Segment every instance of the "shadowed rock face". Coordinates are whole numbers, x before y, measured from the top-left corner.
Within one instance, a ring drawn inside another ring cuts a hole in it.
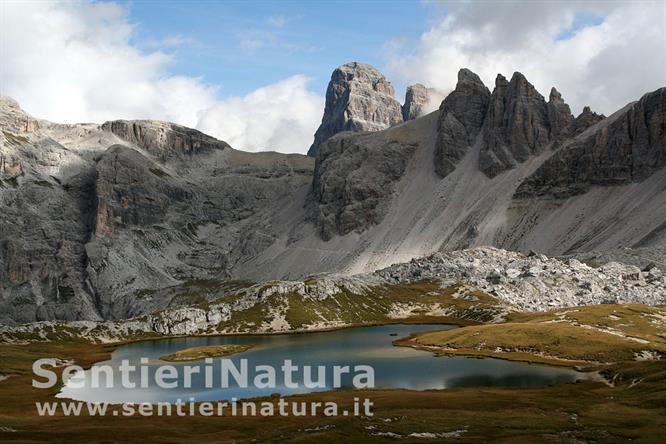
[[[394,88],[378,70],[367,64],[353,62],[341,66],[333,72],[327,89],[325,109],[321,124],[315,134],[314,141],[308,152],[308,156],[316,156],[322,143],[335,134],[344,131],[378,131],[402,122],[402,108],[400,104],[394,97]]]
[[[550,141],[550,128],[548,108],[543,96],[537,92],[533,85],[521,74],[516,72],[509,83],[501,74],[497,76],[495,89],[491,96],[486,119],[483,150],[481,152],[479,167],[488,177],[492,177],[525,161],[531,156],[540,152]]]
[[[430,90],[421,84],[416,84],[407,87],[404,104],[402,107],[402,115],[404,121],[412,120],[423,114],[430,99]]]
[[[510,82],[499,73],[492,95],[475,73],[463,68],[459,73],[456,89],[444,99],[440,108],[437,144],[435,154],[435,172],[442,177],[449,175],[475,142],[477,134],[483,134],[478,168],[488,177],[492,178],[503,172],[511,169],[543,151],[548,146],[555,150],[568,140],[605,118],[586,107],[578,117],[574,118],[570,109],[556,88],[552,87],[548,103],[526,79],[521,73],[515,72]]]
[[[569,106],[565,103],[557,89],[553,87],[550,92],[549,101],[547,105],[548,114],[548,118],[550,125],[550,132],[549,136],[551,140],[556,140],[565,138],[571,134],[574,121],[574,119]]]
[[[581,114],[574,119],[572,126],[571,135],[576,135],[581,133],[588,128],[604,119],[606,117],[602,114],[599,114],[592,112],[589,106],[585,106]]]
[[[278,213],[292,201],[294,191],[305,190],[311,184],[313,160],[301,155],[286,155],[275,153],[246,153],[234,150],[222,142],[213,140],[209,146],[226,146],[226,148],[195,151],[183,157],[179,151],[164,161],[129,146],[113,145],[100,156],[96,166],[96,218],[93,238],[86,245],[89,280],[99,294],[97,305],[104,318],[120,318],[152,311],[169,301],[175,305],[195,301],[204,302],[208,293],[205,288],[196,290],[197,282],[214,282],[213,287],[228,278],[233,265],[253,257],[273,244],[284,227],[278,220]],[[134,297],[147,292],[149,297]],[[160,121],[157,130],[164,126]]]
[[[438,136],[435,154],[435,171],[443,178],[455,169],[455,165],[461,160],[475,140],[483,124],[487,110],[490,96],[490,92],[476,74],[467,69],[461,69],[458,74],[458,82],[454,91],[445,98],[440,107],[440,114],[438,124]]]
[[[95,237],[100,238],[112,235],[117,228],[136,226],[148,226],[166,222],[168,208],[188,199],[190,193],[175,184],[168,173],[158,164],[148,159],[135,150],[121,145],[114,145],[105,152],[97,164],[97,173],[96,190],[97,206],[95,230]]]
[[[89,240],[94,211],[94,185],[95,175],[93,163],[70,151],[41,131],[49,124],[33,118],[22,111],[16,102],[8,98],[0,97],[0,324],[7,321],[28,322],[53,319],[98,319],[99,315],[91,299],[91,292],[85,281],[85,243]]]
[[[370,135],[349,135],[341,134],[330,139],[322,145],[315,168],[313,186],[314,219],[323,240],[328,240],[334,235],[345,235],[353,231],[361,232],[382,220],[394,189],[395,183],[402,177],[408,162],[416,150],[414,145],[391,139],[374,140]]]
[[[515,196],[524,198],[545,195],[564,197],[584,193],[593,185],[609,186],[641,181],[666,164],[666,88],[662,88],[644,96],[616,119],[580,140],[576,140],[558,151],[518,188]],[[584,123],[581,128],[598,118],[587,109],[577,120]]]

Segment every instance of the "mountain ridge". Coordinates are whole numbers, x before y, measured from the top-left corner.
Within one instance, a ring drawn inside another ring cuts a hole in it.
[[[664,167],[664,88],[648,94],[604,119],[587,109],[576,118],[567,113],[558,90],[551,91],[549,103],[521,75],[514,81],[519,113],[490,131],[482,107],[493,96],[474,74],[463,70],[461,88],[445,98],[438,111],[376,132],[341,132],[322,142],[317,157],[271,153],[245,153],[200,132],[166,122],[146,121],[113,121],[102,124],[59,125],[30,117],[12,99],[0,99],[0,205],[3,209],[0,233],[0,322],[26,322],[55,319],[118,319],[194,302],[191,289],[212,281],[294,279],[323,272],[350,274],[369,272],[436,252],[486,245],[521,251],[534,250],[552,255],[605,251],[625,247],[663,246],[666,241],[666,171]],[[624,149],[601,166],[609,172],[620,171],[628,155],[640,171],[619,181],[593,182],[575,173],[582,152],[589,157],[604,152],[607,133]],[[511,152],[489,140],[516,140],[513,162],[502,163],[489,175],[482,169],[485,152]],[[535,106],[542,120],[522,119],[533,112]],[[539,194],[545,184],[560,191]],[[624,131],[630,123],[634,133]]]

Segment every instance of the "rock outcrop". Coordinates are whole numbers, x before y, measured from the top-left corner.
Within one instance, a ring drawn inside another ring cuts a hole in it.
[[[394,88],[378,70],[367,64],[352,62],[338,67],[333,73],[326,92],[326,100],[324,113],[320,127],[316,131],[313,144],[308,151],[309,156],[316,157],[322,143],[337,133],[344,131],[378,131],[402,122],[402,108],[400,104],[395,98]]]
[[[100,156],[96,164],[96,220],[91,240],[86,246],[89,280],[102,295],[98,299],[99,310],[108,318],[126,317],[155,310],[166,300],[186,302],[195,294],[200,302],[205,302],[205,292],[190,289],[193,283],[204,281],[213,286],[228,279],[233,264],[256,255],[275,242],[283,228],[278,214],[290,201],[294,192],[307,189],[311,184],[313,160],[305,156],[273,153],[245,153],[234,150],[223,142],[210,138],[205,146],[177,145],[179,151],[153,145],[160,155],[152,157],[131,147],[132,140],[125,141],[127,145],[113,145]],[[167,125],[159,121],[156,128],[144,127],[145,133],[158,132]],[[175,153],[162,161],[164,151]],[[136,294],[146,295],[137,300]]]
[[[396,182],[402,177],[408,162],[414,153],[416,146],[391,138],[374,141],[364,134],[354,135],[341,134],[330,139],[322,145],[318,155],[314,173],[313,190],[314,220],[318,227],[322,238],[327,241],[334,235],[345,235],[353,231],[360,232],[381,221],[385,213]]]
[[[435,171],[442,177],[447,176],[467,152],[470,146],[474,144],[476,138],[482,127],[487,110],[490,97],[490,92],[477,75],[467,69],[461,69],[458,74],[458,82],[454,91],[445,98],[440,107],[438,126],[438,135],[435,153]]]
[[[538,169],[533,175],[526,179],[516,191],[516,196],[522,198],[546,195],[558,197],[567,197],[586,192],[592,185],[610,186],[642,181],[666,164],[666,88],[662,88],[644,96],[623,113],[582,139],[577,139],[558,151],[542,165]],[[587,109],[579,122],[593,122],[597,119]]]
[[[540,152],[550,141],[550,128],[548,107],[543,96],[527,80],[521,73],[516,72],[508,82],[501,74],[497,76],[495,89],[491,95],[484,130],[484,145],[480,155],[479,167],[488,177],[492,177],[525,161],[532,156]]]
[[[561,94],[554,86],[551,90],[548,103],[547,102],[548,117],[550,132],[549,136],[551,140],[563,139],[570,135],[572,131],[572,126],[574,122],[574,119],[569,106],[563,101]]]
[[[93,163],[74,151],[68,150],[45,132],[48,123],[37,120],[22,111],[15,101],[2,97],[0,103],[0,322],[31,322],[52,319],[100,319],[92,298],[92,291],[86,283],[85,264],[86,258],[84,245],[89,239],[94,211],[94,184],[95,176]]]
[[[166,122],[143,120],[128,121],[124,120],[107,121],[101,126],[102,130],[111,132],[120,138],[141,148],[160,159],[165,160],[175,156],[184,156],[205,153],[215,150],[222,150],[230,147],[226,142],[220,141],[197,130]]]
[[[176,206],[181,202],[191,199],[191,193],[169,180],[170,175],[158,164],[148,159],[135,150],[122,145],[113,145],[105,152],[97,163],[96,197],[97,203],[95,237],[100,238],[113,235],[116,228],[125,228],[135,226],[152,226],[165,222],[169,208]]]
[[[412,120],[422,115],[425,111],[431,97],[430,90],[423,85],[417,83],[417,84],[409,86],[407,88],[405,96],[405,101],[402,107],[402,112],[403,120],[406,121]]]
[[[572,127],[571,134],[574,135],[580,134],[588,128],[605,119],[605,116],[602,114],[598,114],[592,111],[589,106],[585,106],[583,110],[580,115],[575,118]]]

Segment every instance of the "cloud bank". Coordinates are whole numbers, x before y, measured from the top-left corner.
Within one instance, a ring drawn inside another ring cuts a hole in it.
[[[307,152],[307,147],[303,149],[305,141],[309,146],[312,140],[314,131],[320,122],[325,98],[307,90],[308,79],[300,74],[279,82],[259,89],[243,97],[232,97],[217,104],[203,113],[196,128],[208,134],[222,138],[235,147],[249,147],[253,150],[279,150],[285,146],[285,152]]]
[[[520,71],[547,97],[551,87],[556,86],[576,114],[587,104],[596,111],[609,114],[647,92],[666,85],[666,4],[661,1],[602,2],[457,2],[437,2],[437,6],[446,8],[444,17],[422,36],[415,49],[394,42],[386,47],[388,54],[388,74],[407,83],[420,82],[448,93],[455,87],[458,68],[466,67],[477,73],[492,91],[497,72],[509,77],[515,71]]]
[[[323,98],[307,90],[307,78],[298,75],[272,85],[261,88],[242,98],[216,99],[217,87],[204,82],[202,78],[174,75],[168,73],[172,56],[160,50],[144,53],[131,44],[136,25],[131,23],[126,8],[114,3],[91,3],[44,1],[4,2],[0,3],[0,93],[15,98],[25,110],[38,117],[57,122],[100,122],[113,119],[160,119],[202,129],[240,149],[250,150],[269,149],[287,152],[306,152],[311,142],[323,108]],[[173,36],[158,46],[169,47],[172,40],[182,42],[185,37]]]

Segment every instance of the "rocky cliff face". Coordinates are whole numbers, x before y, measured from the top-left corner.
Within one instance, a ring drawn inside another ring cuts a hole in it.
[[[297,279],[321,272],[364,273],[435,252],[485,245],[557,255],[585,252],[600,258],[627,247],[650,248],[653,253],[666,244],[666,159],[664,89],[656,90],[605,119],[586,108],[575,120],[557,90],[552,90],[548,102],[519,73],[509,81],[500,76],[492,94],[470,70],[460,70],[457,86],[436,112],[380,131],[338,134],[323,142],[316,160],[308,156],[242,152],[197,131],[164,122],[116,121],[103,124],[59,125],[30,117],[9,99],[0,98],[0,323],[58,319],[115,319],[209,301],[226,291],[231,280]],[[379,79],[375,87],[387,98],[388,85]],[[350,76],[347,91],[357,91],[355,76]],[[378,101],[360,100],[356,105],[380,106]]]
[[[477,136],[482,127],[487,110],[490,97],[490,92],[477,75],[466,69],[461,69],[458,74],[458,82],[454,91],[445,98],[440,107],[438,126],[438,136],[435,154],[435,170],[442,178],[454,170],[457,163],[464,157],[470,146],[474,144]]]
[[[543,96],[537,92],[533,85],[521,74],[516,71],[509,82],[501,75],[497,76],[495,88],[491,96],[486,119],[484,138],[484,144],[479,163],[480,168],[487,176],[492,177],[525,161],[530,157],[540,152],[550,141],[550,131],[548,107]]]
[[[573,124],[571,131],[570,130],[571,135],[576,135],[581,133],[588,128],[605,119],[605,116],[592,112],[589,106],[585,106],[583,110],[580,115],[575,118]]]
[[[13,100],[2,97],[0,103],[0,323],[9,320],[23,322],[61,318],[69,319],[76,318],[99,319],[98,314],[91,297],[92,291],[86,282],[85,267],[86,258],[84,245],[88,241],[94,213],[94,185],[95,175],[93,163],[79,152],[67,149],[50,136],[50,123],[35,119],[23,112]]]
[[[482,133],[481,147],[478,164],[481,171],[490,179],[540,154],[548,147],[555,149],[569,139],[581,133],[604,118],[586,107],[578,117],[574,118],[569,107],[555,87],[551,89],[548,102],[521,73],[516,71],[509,82],[499,73],[492,95],[475,74],[463,68],[459,73],[457,88],[442,102],[440,109],[437,147],[435,157],[435,171],[442,177],[446,177],[475,142],[477,134]]]
[[[280,211],[289,205],[294,193],[307,190],[311,182],[313,161],[305,156],[270,153],[245,153],[234,150],[222,142],[212,141],[210,150],[196,151],[184,158],[178,155],[164,162],[129,146],[115,145],[103,153],[96,164],[96,219],[91,241],[86,246],[88,261],[87,272],[91,281],[101,295],[99,305],[104,317],[124,317],[157,309],[165,300],[172,300],[174,304],[205,301],[205,292],[198,288],[198,282],[208,282],[212,287],[230,278],[234,265],[256,255],[273,244],[284,228]],[[181,289],[177,291],[166,291],[170,288]]]
[[[142,120],[136,121],[117,120],[104,123],[101,127],[102,130],[111,132],[120,138],[141,148],[163,161],[176,156],[188,156],[207,153],[213,150],[222,150],[230,147],[226,142],[220,141],[199,131],[167,122]]]
[[[643,181],[657,170],[666,165],[666,88],[662,88],[654,92],[647,94],[610,122],[584,137],[575,139],[552,156],[532,175],[523,182],[516,192],[517,197],[531,197],[545,195],[564,197],[584,193],[593,185],[610,186]],[[577,123],[584,125],[593,123],[597,119],[587,109]]]
[[[445,98],[440,107],[438,129],[438,139],[435,157],[435,171],[443,178],[453,171],[458,163],[474,144],[479,133],[483,136],[480,142],[479,169],[487,176],[492,178],[542,152],[548,146],[553,148],[599,121],[603,117],[591,112],[588,106],[575,120],[558,90],[552,87],[548,103],[521,73],[515,72],[510,82],[503,75],[498,75],[492,95],[476,74],[466,69],[459,71],[457,88]]]
[[[315,134],[313,143],[308,152],[308,156],[316,156],[322,143],[335,134],[344,131],[376,131],[384,129],[403,121],[401,104],[394,98],[395,93],[392,85],[380,72],[370,65],[354,62],[340,66],[333,73],[327,89],[325,109],[321,124]]]
[[[415,150],[415,145],[396,138],[390,138],[377,143],[363,135],[353,136],[339,135],[330,139],[320,148],[315,169],[313,184],[314,219],[320,230],[321,237],[325,240],[329,239],[334,235],[345,235],[353,231],[362,231],[380,222],[384,216],[396,183],[402,177],[408,162]]]
[[[165,306],[205,300],[205,287],[227,279],[235,261],[255,255],[276,240],[282,219],[276,216],[294,194],[310,187],[314,161],[304,156],[270,153],[246,154],[198,131],[163,122],[139,121],[119,121],[96,125],[60,125],[34,119],[22,111],[15,102],[4,98],[0,102],[0,263],[0,322],[29,322],[53,319],[92,319],[125,317],[155,310]]]
[[[548,119],[550,130],[549,139],[554,140],[563,139],[571,135],[573,129],[574,119],[569,106],[563,101],[561,94],[554,86],[551,90],[548,103],[547,102]]]
[[[424,114],[426,108],[431,98],[431,91],[422,84],[416,84],[407,87],[405,97],[405,101],[402,107],[402,112],[403,120],[406,121],[412,120]]]

